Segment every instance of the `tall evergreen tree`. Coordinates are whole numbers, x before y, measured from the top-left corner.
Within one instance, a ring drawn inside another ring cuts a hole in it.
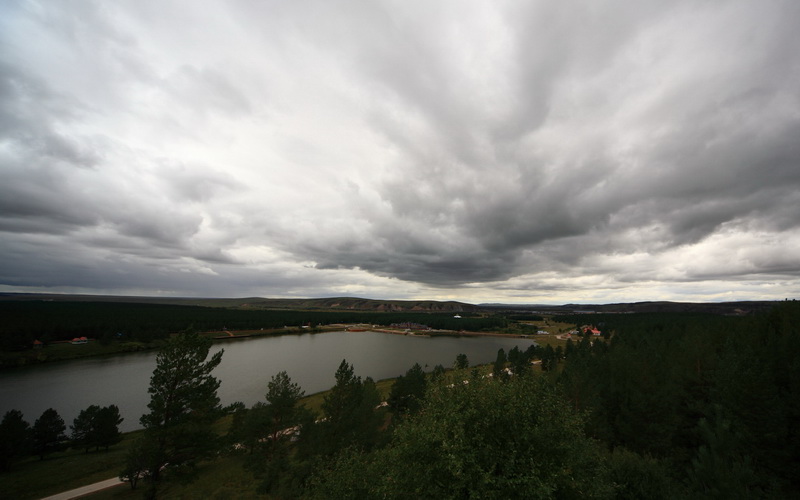
[[[112,404],[100,409],[95,417],[92,437],[95,448],[104,447],[107,452],[108,448],[122,440],[122,435],[119,430],[119,426],[124,419],[120,415],[118,406]]]
[[[541,356],[541,367],[542,371],[549,371],[555,368],[556,360],[555,356],[555,352],[551,345],[547,344],[543,349]]]
[[[506,374],[505,369],[505,365],[507,360],[505,352],[501,347],[497,353],[496,359],[493,365],[493,377],[498,380],[504,380]]]
[[[514,352],[513,359],[510,355],[511,365],[511,370],[515,377],[524,377],[530,374],[531,372],[530,358],[528,356],[527,351],[523,352],[516,347],[510,352]]]
[[[103,447],[107,450],[112,445],[120,441],[121,437],[118,427],[123,420],[120,416],[118,406],[112,405],[102,408],[96,405],[92,405],[80,412],[71,425],[73,446],[83,448],[86,453],[92,446],[96,449]]]
[[[15,410],[9,410],[4,416],[0,425],[0,471],[7,470],[15,460],[26,456],[30,453],[32,445],[30,424],[24,420],[22,412]]]
[[[369,448],[376,442],[378,428],[381,422],[380,416],[375,410],[381,399],[372,379],[368,378],[362,382],[361,378],[355,375],[352,365],[343,360],[335,374],[336,384],[325,397],[322,406],[324,421],[320,422],[319,427],[323,434],[322,450],[332,453],[349,445],[354,445]]]
[[[211,340],[190,331],[173,336],[158,354],[156,359],[157,365],[152,375],[148,391],[152,397],[148,406],[149,412],[141,417],[140,422],[145,430],[143,439],[148,442],[135,449],[147,452],[146,460],[148,464],[146,476],[150,479],[153,496],[163,468],[168,464],[177,474],[192,477],[198,461],[213,455],[218,441],[212,425],[219,416],[219,399],[216,393],[220,383],[210,372],[219,365],[223,352],[218,352],[206,361],[211,345]]]
[[[417,413],[421,407],[423,401],[425,397],[427,382],[425,374],[419,364],[415,363],[405,374],[397,378],[392,388],[387,401],[389,408],[395,416],[400,417]]]
[[[430,377],[431,381],[434,381],[439,379],[443,377],[446,372],[446,370],[442,364],[437,364],[431,373]]]
[[[66,438],[65,432],[66,428],[64,421],[54,408],[48,408],[35,422],[32,431],[33,444],[35,453],[38,454],[42,461],[47,454],[61,449]]]
[[[257,403],[243,418],[245,427],[244,434],[247,444],[254,452],[248,462],[248,466],[256,476],[262,479],[261,490],[280,497],[291,497],[296,496],[297,463],[291,455],[290,442],[298,435],[305,440],[307,427],[313,426],[313,414],[298,403],[305,393],[298,384],[292,382],[286,371],[281,371],[269,380],[265,403]]]
[[[267,459],[271,459],[279,443],[287,441],[295,433],[286,431],[299,424],[305,409],[298,405],[300,399],[304,396],[304,392],[297,383],[292,383],[286,371],[281,371],[269,381],[266,396],[266,403],[257,403],[246,415],[244,419],[246,441],[252,445],[259,445]]]
[[[96,423],[96,417],[101,408],[96,405],[90,405],[87,409],[81,410],[79,414],[73,421],[71,428],[71,432],[72,446],[76,448],[83,448],[86,454],[89,450],[94,444],[94,431]]]

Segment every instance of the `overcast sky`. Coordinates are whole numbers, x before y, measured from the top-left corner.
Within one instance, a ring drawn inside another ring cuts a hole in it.
[[[545,303],[663,300],[705,301],[799,298],[800,287],[800,1],[442,1],[68,1],[0,0],[0,291],[25,291],[219,297],[349,297]]]

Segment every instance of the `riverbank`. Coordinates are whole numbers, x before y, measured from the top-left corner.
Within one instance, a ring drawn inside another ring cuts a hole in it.
[[[166,342],[159,340],[147,343],[131,341],[120,341],[116,340],[105,343],[90,338],[85,344],[72,344],[68,342],[56,342],[37,348],[25,351],[0,352],[0,370],[93,357],[101,357],[157,350]],[[215,343],[223,343],[269,336],[296,335],[342,331],[363,331],[422,337],[496,337],[534,339],[529,335],[483,331],[479,332],[448,330],[428,330],[412,331],[382,327],[375,327],[363,325],[334,324],[315,327],[290,327],[274,329],[243,330],[235,331],[228,330],[201,332],[202,336],[211,338]]]

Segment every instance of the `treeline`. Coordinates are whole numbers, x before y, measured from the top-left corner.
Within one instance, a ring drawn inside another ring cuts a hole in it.
[[[507,316],[508,319],[516,321],[542,321],[544,320],[543,316],[535,314],[513,314]]]
[[[499,351],[491,376],[469,368],[465,357],[459,356],[452,372],[442,376],[443,369],[426,376],[417,366],[399,379],[388,401],[392,424],[368,440],[338,443],[339,451],[314,460],[299,453],[284,456],[279,473],[262,483],[262,490],[278,497],[343,498],[727,498],[791,498],[800,490],[800,433],[796,432],[800,416],[800,303],[786,301],[767,314],[743,318],[677,315],[659,314],[593,318],[615,331],[609,340],[587,336],[560,348]],[[271,454],[250,450],[258,464],[271,464]],[[306,426],[302,426],[294,444],[302,448]]]
[[[566,349],[566,363],[556,382],[576,411],[588,413],[587,432],[610,449],[623,449],[647,458],[654,467],[661,467],[679,490],[714,498],[788,497],[800,490],[800,435],[795,427],[800,420],[800,382],[800,303],[782,302],[769,313],[745,318],[677,314],[672,322],[669,314],[591,316],[616,332],[608,343],[585,340]]]
[[[343,323],[367,323],[387,326],[393,323],[407,322],[424,324],[432,328],[479,331],[504,326],[505,320],[501,317],[470,317],[454,318],[452,313],[394,313],[347,311],[299,311],[247,310],[210,307],[131,303],[15,301],[0,303],[0,315],[3,319],[0,329],[0,350],[12,350],[30,348],[35,339],[43,342],[65,340],[83,336],[109,341],[119,339],[134,340],[145,342],[164,338],[170,333],[182,330],[191,324],[199,331],[271,329],[287,326],[320,325]]]
[[[201,462],[225,454],[240,455],[245,468],[255,477],[254,488],[275,498],[612,498],[634,499],[711,498],[793,498],[800,489],[800,403],[800,303],[785,301],[766,314],[746,318],[700,317],[696,323],[681,315],[600,318],[613,333],[608,340],[588,335],[555,348],[549,346],[499,351],[491,370],[470,367],[466,355],[459,355],[450,371],[439,365],[429,374],[416,364],[396,380],[384,404],[373,380],[356,376],[354,367],[343,360],[335,374],[336,384],[325,396],[319,413],[300,405],[303,390],[282,371],[265,384],[265,400],[248,408],[239,403],[227,409],[234,414],[229,432],[221,436],[214,426],[222,412],[216,393],[219,383],[211,374],[223,353],[206,360],[212,341],[189,332],[172,337],[160,353],[151,379],[149,412],[140,421],[145,430],[131,448],[122,476],[136,488],[143,480],[146,497],[156,497],[163,479],[191,480]]]
[[[25,420],[23,413],[17,410],[7,411],[0,423],[0,471],[7,471],[12,464],[29,456],[36,455],[42,460],[51,453],[71,448],[82,449],[86,453],[93,448],[98,451],[102,448],[106,451],[113,445],[121,441],[122,437],[119,426],[123,420],[120,416],[118,407],[114,405],[103,407],[92,405],[80,412],[70,427],[71,432],[68,437],[66,433],[67,428],[64,421],[55,409],[47,408],[32,426]]]
[[[688,328],[719,331],[723,329],[728,325],[733,325],[741,322],[741,317],[729,316],[707,313],[685,312],[657,312],[653,313],[618,314],[608,313],[584,314],[560,314],[553,317],[553,321],[573,324],[577,326],[586,325],[598,326],[603,331],[613,331],[621,333],[626,331],[639,332],[645,331],[652,332],[661,332],[666,331],[679,332]]]

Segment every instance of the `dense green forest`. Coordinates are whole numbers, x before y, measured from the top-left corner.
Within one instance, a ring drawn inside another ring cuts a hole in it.
[[[533,378],[524,369],[505,379],[469,378],[469,384],[438,384],[429,389],[420,414],[398,425],[388,445],[366,451],[349,450],[340,454],[333,467],[323,468],[309,483],[314,496],[332,498],[346,496],[400,498],[412,491],[414,496],[450,498],[791,498],[800,490],[800,396],[800,303],[786,301],[768,313],[746,318],[658,314],[575,317],[575,323],[603,323],[605,329],[614,332],[609,341],[587,338],[568,343],[558,367]]]
[[[470,368],[462,355],[447,374],[441,366],[428,375],[415,365],[394,384],[386,408],[380,408],[373,381],[353,376],[353,368],[344,361],[336,375],[337,384],[324,401],[321,415],[294,406],[301,392],[284,373],[272,379],[265,402],[248,409],[239,407],[228,439],[243,456],[260,490],[274,498],[749,498],[790,498],[800,491],[800,439],[796,423],[800,422],[800,303],[785,301],[768,313],[749,317],[656,314],[591,316],[591,324],[602,323],[610,339],[586,336],[555,350],[549,345],[524,351],[500,352],[492,372]],[[289,435],[277,431],[297,425]],[[575,323],[590,322],[578,316]]]
[[[505,320],[500,316],[484,317],[462,313],[462,318],[454,318],[452,313],[380,312],[346,311],[309,311],[249,310],[229,308],[157,304],[105,302],[10,301],[0,303],[0,315],[3,319],[0,329],[0,350],[29,349],[35,339],[45,342],[70,339],[82,336],[99,339],[122,339],[146,342],[164,338],[170,333],[181,331],[191,324],[197,331],[250,330],[280,328],[285,326],[316,325],[343,323],[365,323],[383,325],[406,322],[423,324],[436,329],[445,329],[478,331],[504,326]]]
[[[787,300],[765,313],[744,317],[668,313],[574,316],[572,323],[597,325],[608,338],[581,335],[563,345],[499,352],[494,367],[473,368],[462,354],[449,371],[440,365],[427,374],[416,364],[394,383],[384,405],[372,379],[355,376],[354,367],[342,360],[333,389],[326,394],[318,412],[298,404],[303,392],[284,371],[265,382],[265,400],[248,408],[241,404],[229,406],[231,425],[219,436],[207,433],[222,411],[215,393],[218,384],[208,373],[218,359],[204,361],[211,340],[181,335],[171,338],[151,381],[151,413],[143,419],[146,431],[130,452],[122,476],[139,480],[147,497],[156,495],[174,478],[192,482],[202,461],[238,456],[254,490],[273,498],[743,498],[793,498],[800,489],[800,396],[800,303]],[[187,392],[180,408],[164,407],[163,388],[195,386],[204,390]],[[202,427],[206,433],[203,440],[185,438]],[[193,353],[188,368],[185,362],[185,350]],[[181,415],[171,421],[162,415]]]

